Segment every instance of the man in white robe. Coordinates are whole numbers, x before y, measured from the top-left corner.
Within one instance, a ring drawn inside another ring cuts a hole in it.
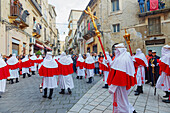
[[[31,63],[32,61],[33,66],[30,67],[32,72],[32,75],[35,75],[35,73],[37,70],[37,65],[36,61],[37,63],[37,58],[34,52],[33,56],[30,57]]]
[[[14,79],[16,79],[16,83],[20,82],[19,81],[19,71],[18,73],[19,69],[19,63],[18,59],[17,59],[15,54],[13,54],[12,57],[7,60],[8,68],[9,66],[10,77],[7,78],[10,79],[12,85],[14,83],[13,80]]]
[[[30,66],[31,68],[31,63],[28,57],[28,55],[26,55],[24,59],[23,58],[21,64],[23,77],[24,79],[28,73],[28,77],[31,77],[29,70]]]
[[[70,94],[73,92],[70,90],[74,88],[74,84],[72,76],[73,72],[74,74],[73,67],[73,61],[70,54],[69,56],[68,54],[68,57],[64,51],[60,56],[60,59],[58,60],[59,68],[59,74],[60,72],[59,81],[59,85],[61,89],[61,93],[60,91],[59,94],[65,94],[65,89],[68,90],[69,95]]]
[[[115,51],[115,58],[113,62],[111,64],[111,70],[108,77],[107,81],[108,85],[110,85],[109,89],[109,93],[111,93],[113,97],[113,113],[135,113],[137,112],[133,109],[128,100],[128,91],[131,87],[135,85],[136,81],[135,82],[136,78],[134,77],[135,73],[135,69],[132,57],[128,54],[127,50],[122,42],[121,44],[120,44],[116,45],[115,46],[116,50]],[[109,61],[105,62],[108,63],[108,62]],[[135,111],[132,111],[133,110]]]
[[[4,60],[3,61],[2,57],[0,53],[0,99],[3,92],[4,93],[5,92],[6,84],[6,80],[10,75],[8,67]]]
[[[51,52],[47,52],[47,54],[43,62],[42,63],[42,64],[39,70],[39,75],[42,76],[43,76],[43,85],[44,93],[43,98],[47,98],[47,90],[50,89],[50,93],[49,94],[48,99],[52,99],[53,91],[53,89],[58,87],[57,84],[56,74],[57,76],[59,72],[58,71],[58,65],[56,61],[52,58],[52,54]]]
[[[85,61],[85,66],[87,74],[88,82],[86,83],[92,83],[92,80],[94,76],[94,72],[95,64],[94,65],[95,62],[92,56],[90,56],[90,53],[87,53],[86,55],[87,57]]]
[[[80,79],[78,78],[82,79],[85,75],[85,70],[84,65],[85,67],[85,62],[81,54],[79,54],[79,59],[78,57],[76,65],[77,69],[77,79]]]

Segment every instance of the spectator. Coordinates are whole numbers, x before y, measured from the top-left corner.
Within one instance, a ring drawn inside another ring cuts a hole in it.
[[[150,83],[151,79],[149,75],[149,68],[147,66],[145,69],[145,80],[147,80],[146,84]],[[147,60],[148,62],[148,66],[149,64],[149,62],[152,57],[152,50],[148,50],[148,55],[146,55]]]
[[[99,65],[99,73],[101,77],[102,75],[102,70],[101,70],[103,59],[104,58],[102,53],[101,51],[98,59]]]
[[[110,57],[113,58],[113,54],[111,53],[110,52]]]
[[[95,67],[94,72],[97,76],[99,73],[99,65],[97,53],[94,53],[94,54],[93,58],[95,62]]]
[[[76,65],[77,59],[76,55],[73,54],[72,58],[73,62],[73,69],[75,73],[77,69],[76,70]]]

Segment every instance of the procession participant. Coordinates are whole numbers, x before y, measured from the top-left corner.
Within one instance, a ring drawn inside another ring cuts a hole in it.
[[[2,57],[0,53],[0,99],[3,92],[4,93],[5,92],[6,84],[6,80],[10,75],[8,67],[4,60],[3,61]]]
[[[115,46],[115,58],[113,62],[111,64],[111,70],[109,73],[109,75],[107,81],[108,85],[112,85],[109,88],[109,93],[111,93],[113,97],[113,113],[131,113],[136,112],[131,110],[131,105],[129,104],[128,97],[128,91],[131,87],[135,85],[136,81],[136,78],[134,77],[135,73],[135,69],[133,60],[129,53],[128,53],[126,48],[125,47],[123,43],[116,45]]]
[[[170,103],[170,47],[169,45],[165,45],[162,49],[162,56],[159,63],[161,75],[158,79],[156,86],[156,88],[160,89],[166,92],[166,96],[163,97],[169,97],[168,100],[163,100],[163,102],[168,103]]]
[[[34,52],[33,56],[30,57],[31,63],[31,67],[30,68],[32,72],[32,75],[35,75],[35,73],[37,70],[37,58]]]
[[[102,72],[101,68],[103,60],[103,56],[101,51],[98,59],[99,65],[99,72],[100,76],[102,76]]]
[[[60,73],[59,80],[59,85],[61,89],[61,93],[60,91],[59,94],[65,94],[65,89],[69,91],[67,92],[70,94],[73,92],[70,90],[74,88],[74,85],[72,75],[74,72],[72,66],[73,68],[73,61],[71,57],[71,55],[69,55],[67,56],[65,52],[61,52],[63,53],[60,55],[60,59],[58,60],[59,70],[59,75]]]
[[[13,79],[16,79],[16,83],[20,82],[19,81],[19,68],[20,68],[18,59],[16,58],[16,54],[13,54],[12,57],[7,60],[7,64],[9,69],[10,75],[11,76],[7,78],[11,80],[11,84],[13,84],[13,82],[14,84]]]
[[[139,47],[136,51],[136,55],[134,56],[135,62],[136,73],[137,83],[137,90],[135,91],[135,95],[140,95],[138,94],[143,93],[143,86],[141,85],[145,84],[145,67],[148,67],[148,63],[146,58],[144,54],[144,52],[143,54],[141,50]]]
[[[23,57],[21,64],[23,77],[23,78],[27,77],[25,76],[28,75],[28,77],[32,77],[31,76],[29,72],[29,68],[31,67],[31,63],[28,57],[28,55],[26,55],[24,59]]]
[[[104,74],[104,79],[103,77],[105,84],[106,85],[102,87],[104,88],[108,88],[107,80],[108,76],[110,69],[109,71],[110,64],[112,60],[109,54],[109,52],[105,52],[106,54],[107,59],[109,66],[107,65],[106,60],[104,57],[102,64],[101,69],[102,70]]]
[[[43,60],[43,58],[41,54],[37,59],[38,66],[38,70],[39,70],[42,64]]]
[[[86,83],[92,83],[92,80],[94,76],[94,71],[95,65],[94,64],[95,62],[93,58],[92,57],[91,55],[90,57],[90,53],[87,53],[86,55],[87,57],[85,61],[85,66],[87,74],[87,78],[90,80]]]
[[[146,84],[150,83],[151,82],[151,78],[149,74],[149,67],[145,68],[145,80],[147,80]],[[149,64],[149,62],[152,57],[152,50],[148,50],[148,55],[146,55],[147,60],[148,62],[148,66]],[[150,69],[150,71],[151,71],[151,70]]]
[[[79,54],[79,58],[78,56],[76,67],[77,67],[77,79],[80,79],[78,78],[82,79],[83,77],[84,75],[85,77],[85,67],[84,69],[85,65],[85,62],[81,54]]]
[[[43,85],[44,93],[43,98],[47,98],[47,90],[50,89],[50,93],[48,97],[50,99],[52,99],[53,91],[53,89],[58,87],[57,84],[56,74],[57,75],[59,75],[58,66],[57,62],[52,58],[52,54],[51,52],[47,52],[47,54],[43,62],[42,63],[42,64],[39,70],[39,75],[42,76],[43,76]]]
[[[153,86],[155,86],[155,82],[156,83],[159,76],[159,65],[158,65],[160,57],[156,55],[156,51],[153,50],[152,53],[152,57],[149,61],[149,75],[151,79],[152,85]],[[154,70],[154,74],[153,72]]]
[[[94,58],[95,63],[95,67],[94,71],[95,75],[98,75],[99,73],[99,65],[97,53],[94,53],[93,60]]]

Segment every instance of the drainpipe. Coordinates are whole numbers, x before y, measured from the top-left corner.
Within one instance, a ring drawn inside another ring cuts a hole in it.
[[[1,20],[1,0],[0,1],[0,22]]]

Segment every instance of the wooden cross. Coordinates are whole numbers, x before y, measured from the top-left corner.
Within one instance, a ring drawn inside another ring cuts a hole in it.
[[[98,19],[96,16],[95,17],[91,11],[90,7],[88,5],[87,11],[85,10],[84,12],[89,15],[91,19],[94,26],[95,30],[97,36],[100,37],[100,33],[95,22],[95,19]]]

